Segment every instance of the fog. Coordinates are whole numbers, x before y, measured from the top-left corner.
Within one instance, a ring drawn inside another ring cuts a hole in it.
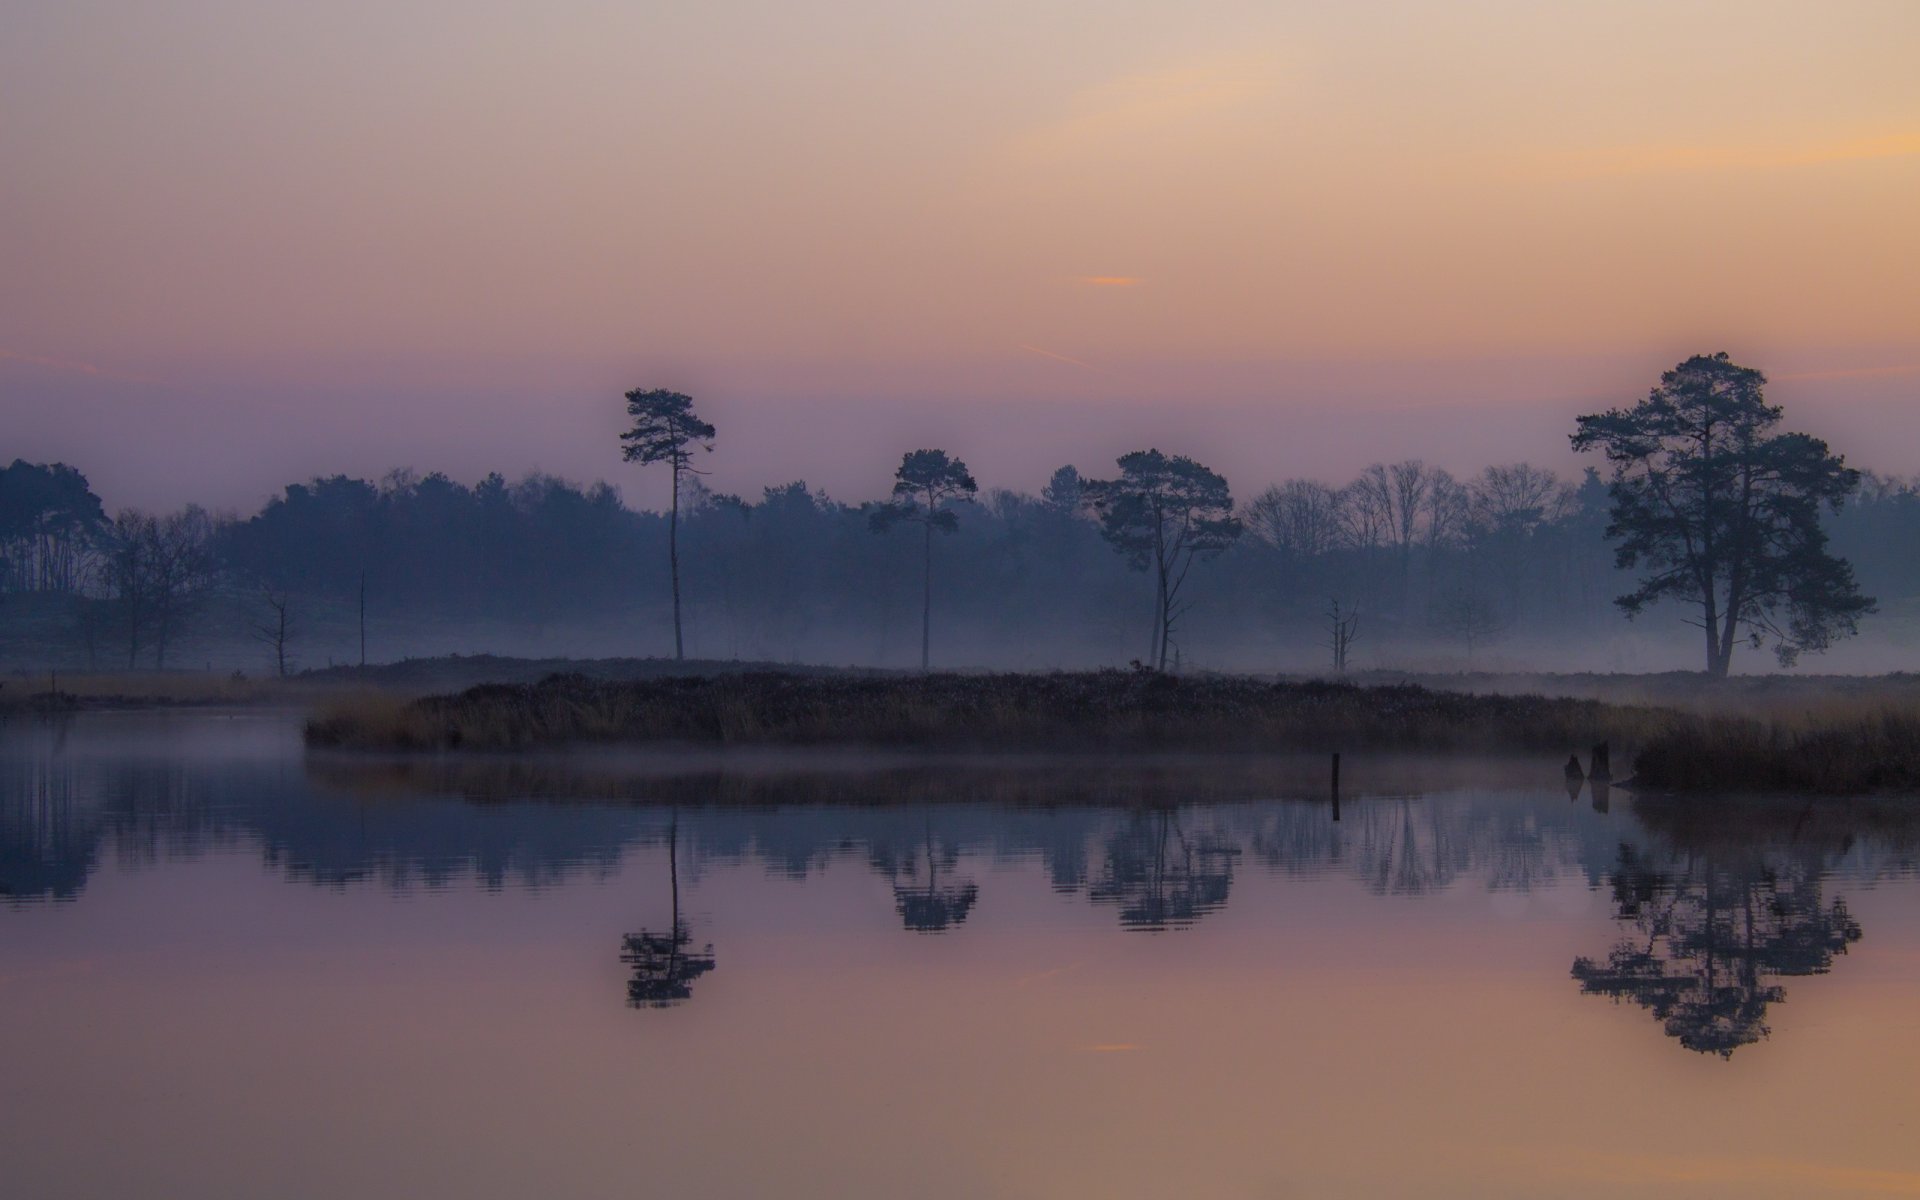
[[[267,673],[360,662],[363,625],[367,661],[477,652],[539,657],[672,656],[667,516],[627,505],[612,487],[538,475],[461,480],[400,469],[370,480],[338,475],[291,485],[253,512],[121,511],[110,521],[84,476],[19,463],[0,489],[11,506],[42,494],[47,514],[78,514],[67,527],[48,516],[30,537],[12,522],[0,608],[0,661],[13,670],[169,668]],[[1657,608],[1629,622],[1611,602],[1633,585],[1606,541],[1608,493],[1598,477],[1509,462],[1461,476],[1413,459],[1343,477],[1231,482],[1241,536],[1192,563],[1168,647],[1172,670],[1331,672],[1332,605],[1353,623],[1349,670],[1697,671],[1700,639],[1678,608]],[[884,489],[842,498],[797,479],[741,497],[686,478],[679,538],[687,659],[907,669],[919,666],[925,583],[931,663],[936,669],[1090,667],[1153,661],[1155,587],[1104,535],[1080,491],[1085,482],[1114,474],[1114,463],[1084,458],[1032,492],[990,488],[955,504],[953,532],[873,528]],[[1899,480],[1870,476],[1854,501],[1825,518],[1834,551],[1846,556],[1881,609],[1828,653],[1801,658],[1800,671],[1870,672],[1920,667],[1920,636],[1908,598],[1920,591],[1920,493]],[[131,600],[112,570],[114,544],[149,543],[167,578]],[[1772,654],[1749,647],[1735,657],[1737,671],[1777,670]],[[273,629],[278,605],[289,617],[282,637]]]

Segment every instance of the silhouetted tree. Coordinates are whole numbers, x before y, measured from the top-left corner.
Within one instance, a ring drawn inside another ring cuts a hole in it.
[[[1340,490],[1313,480],[1290,480],[1268,488],[1247,505],[1245,524],[1255,535],[1295,561],[1326,555],[1340,545],[1343,535],[1342,500]]]
[[[1214,556],[1233,544],[1242,531],[1225,478],[1187,457],[1164,455],[1158,449],[1129,453],[1116,460],[1122,475],[1114,480],[1083,482],[1083,494],[1100,518],[1103,536],[1136,569],[1153,573],[1156,589],[1155,619],[1149,659],[1160,670],[1166,670],[1171,637],[1178,618],[1185,610],[1179,595],[1195,559]]]
[[[288,672],[288,647],[293,635],[291,616],[291,598],[284,592],[277,593],[270,588],[263,589],[261,600],[265,609],[265,616],[252,627],[255,638],[269,647],[273,653],[277,676],[284,678]]]
[[[76,592],[80,589],[87,550],[107,525],[100,499],[92,492],[85,476],[66,464],[31,464],[18,459],[0,471],[0,591]]]
[[[678,554],[679,499],[682,473],[696,470],[690,466],[694,446],[711,452],[716,428],[695,415],[690,396],[672,391],[635,389],[625,393],[627,413],[634,420],[630,429],[620,435],[624,460],[648,465],[664,461],[671,465],[671,504],[669,518],[669,554],[676,660],[684,658]]]
[[[1332,651],[1334,671],[1344,673],[1347,669],[1350,649],[1357,636],[1357,629],[1359,617],[1358,611],[1354,609],[1343,610],[1340,601],[1336,598],[1331,601],[1327,616],[1330,626],[1329,647]]]
[[[1512,620],[1496,599],[1470,580],[1464,585],[1449,588],[1434,597],[1429,609],[1429,622],[1432,628],[1443,636],[1462,642],[1471,666],[1475,647],[1492,640],[1508,630]]]
[[[1042,500],[1056,512],[1068,514],[1076,513],[1082,505],[1082,480],[1076,468],[1067,464],[1055,470],[1042,490]]]
[[[154,541],[154,518],[130,508],[117,513],[108,534],[108,559],[106,573],[110,598],[127,639],[127,667],[136,668],[143,637],[149,622],[151,572],[149,560]]]
[[[1839,507],[1857,487],[1861,476],[1818,439],[1799,433],[1775,433],[1782,409],[1764,402],[1762,372],[1734,364],[1722,353],[1692,357],[1677,366],[1635,407],[1582,416],[1571,441],[1576,450],[1602,449],[1612,466],[1612,519],[1606,534],[1616,540],[1619,567],[1646,569],[1636,589],[1616,601],[1630,617],[1666,597],[1698,607],[1709,674],[1727,675],[1736,637],[1744,631],[1756,647],[1771,636],[1783,666],[1805,650],[1822,651],[1837,637],[1855,634],[1858,617],[1873,611],[1873,601],[1859,593],[1850,564],[1828,553],[1820,518],[1822,507]]]
[[[935,529],[949,534],[958,529],[958,517],[951,504],[956,500],[970,500],[977,494],[977,484],[962,461],[936,449],[921,449],[906,453],[897,472],[891,503],[874,508],[869,521],[874,532],[883,532],[900,522],[917,523],[923,527],[923,617],[921,671],[930,669],[930,634],[932,535]]]
[[[191,505],[181,511],[158,519],[145,527],[150,544],[145,564],[149,573],[148,594],[152,616],[156,668],[165,668],[167,650],[206,593],[216,569],[213,541],[214,529],[210,516],[200,507]]]

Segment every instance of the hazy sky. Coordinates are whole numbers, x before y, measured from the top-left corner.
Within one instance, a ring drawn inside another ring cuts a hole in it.
[[[799,476],[850,498],[881,493],[902,449],[938,443],[969,459],[983,483],[1035,488],[1062,461],[1094,471],[1146,441],[1218,464],[1244,493],[1285,474],[1340,476],[1371,459],[1420,454],[1460,470],[1521,456],[1564,468],[1570,415],[1597,402],[1629,402],[1684,354],[1724,348],[1775,376],[1774,399],[1862,466],[1920,472],[1920,3],[1481,2],[1423,4],[847,3],[145,0],[5,0],[0,14],[0,456],[72,460],[112,502],[254,504],[289,478],[408,464],[471,478],[490,468],[617,478],[638,501],[655,494],[618,462],[619,392],[637,385],[691,390],[722,430],[713,483],[736,491]]]

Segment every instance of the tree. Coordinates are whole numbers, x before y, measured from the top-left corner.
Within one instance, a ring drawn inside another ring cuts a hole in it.
[[[1330,634],[1329,647],[1332,652],[1334,670],[1343,674],[1347,669],[1350,650],[1357,637],[1359,614],[1356,608],[1343,611],[1339,598],[1333,598],[1327,616],[1330,623]]]
[[[958,529],[958,515],[950,505],[957,500],[971,500],[977,493],[977,484],[962,461],[938,449],[921,449],[906,453],[896,473],[892,502],[874,509],[869,520],[872,531],[884,532],[899,522],[917,523],[923,527],[923,626],[921,671],[928,671],[930,658],[931,562],[933,532],[936,528],[949,535]]]
[[[1255,535],[1292,559],[1312,558],[1327,554],[1339,544],[1343,535],[1342,495],[1340,491],[1320,482],[1308,480],[1290,480],[1268,488],[1247,505],[1245,522]]]
[[[178,512],[152,521],[145,527],[150,543],[145,562],[149,575],[147,591],[151,606],[156,668],[164,669],[167,650],[206,594],[216,569],[213,520],[206,511],[194,504]]]
[[[1663,375],[1660,384],[1633,408],[1581,416],[1571,440],[1576,451],[1602,450],[1612,467],[1609,539],[1615,540],[1618,567],[1645,570],[1637,589],[1615,601],[1631,617],[1668,597],[1697,607],[1706,642],[1706,669],[1711,675],[1726,676],[1736,640],[1743,633],[1756,648],[1771,636],[1781,665],[1857,632],[1857,618],[1874,610],[1874,602],[1859,592],[1849,563],[1827,552],[1821,508],[1839,508],[1861,478],[1820,440],[1800,433],[1775,433],[1782,410],[1764,401],[1765,375],[1719,354],[1691,357]]]
[[[1122,475],[1114,480],[1083,482],[1083,494],[1100,519],[1103,537],[1136,569],[1153,572],[1156,589],[1155,621],[1148,661],[1165,671],[1176,621],[1186,610],[1179,595],[1195,559],[1213,557],[1233,544],[1243,530],[1235,515],[1227,480],[1189,457],[1164,455],[1153,449],[1127,454],[1116,460]]]
[[[0,590],[72,592],[79,591],[89,544],[108,525],[99,498],[92,493],[85,475],[65,464],[31,464],[19,459],[0,470]]]
[[[1082,480],[1076,468],[1071,465],[1065,465],[1055,470],[1042,490],[1042,499],[1048,507],[1057,512],[1070,515],[1078,512],[1082,505]]]
[[[1429,623],[1441,634],[1464,642],[1468,661],[1471,666],[1476,643],[1485,643],[1506,632],[1512,622],[1509,614],[1470,578],[1465,584],[1448,589],[1434,597],[1429,607]]]
[[[130,670],[135,667],[149,621],[151,572],[149,558],[154,538],[154,518],[136,510],[122,510],[114,519],[107,536],[109,549],[105,574],[110,595],[127,636],[127,665]]]
[[[716,429],[693,413],[691,396],[663,389],[635,389],[625,393],[627,413],[633,420],[632,428],[621,434],[624,461],[649,465],[663,461],[670,464],[672,485],[669,527],[669,553],[676,661],[684,658],[678,555],[679,498],[682,473],[698,471],[690,466],[694,447],[711,452]]]
[[[283,679],[288,673],[287,649],[294,632],[291,616],[291,598],[286,592],[277,592],[270,587],[262,590],[262,599],[266,612],[252,629],[255,639],[270,647],[274,657],[277,675]]]

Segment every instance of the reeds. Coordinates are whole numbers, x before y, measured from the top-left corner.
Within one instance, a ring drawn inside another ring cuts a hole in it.
[[[1827,716],[1812,713],[1795,719],[1764,722],[1752,719],[1716,718],[1678,723],[1645,742],[1635,761],[1635,780],[1639,786],[1677,791],[1772,792],[1839,794],[1920,790],[1920,714],[1910,709],[1884,709],[1863,715],[1849,711]]]
[[[1402,685],[1369,687],[1327,682],[1267,682],[1235,677],[1178,677],[1150,672],[1101,671],[1080,673],[833,677],[764,673],[615,682],[564,674],[529,685],[487,685],[407,703],[367,695],[326,704],[307,723],[309,745],[344,748],[517,750],[545,746],[626,742],[714,744],[824,744],[1009,750],[1244,751],[1363,749],[1569,751],[1603,739],[1635,743],[1682,717],[1669,711],[1536,696],[1472,695]]]

